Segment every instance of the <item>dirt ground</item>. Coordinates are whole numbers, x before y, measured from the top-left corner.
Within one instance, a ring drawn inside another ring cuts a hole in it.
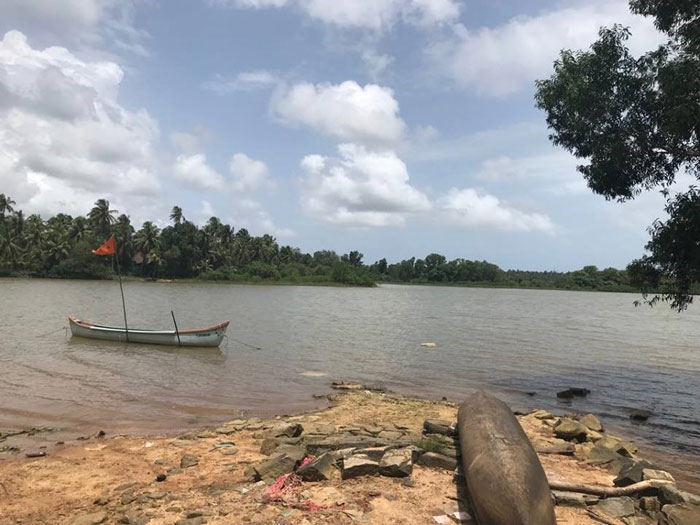
[[[282,502],[266,502],[263,496],[264,482],[253,483],[245,476],[246,466],[266,458],[259,453],[261,440],[253,437],[255,428],[226,435],[207,429],[181,436],[109,436],[65,443],[48,449],[45,457],[29,458],[0,454],[0,523],[36,524],[147,523],[154,525],[171,524],[190,518],[182,523],[235,524],[425,524],[436,523],[432,517],[459,511],[461,497],[451,472],[414,466],[412,478],[364,477],[341,481],[339,472],[332,480],[318,483],[304,483],[296,489],[315,506],[298,508]],[[425,419],[434,418],[456,421],[457,407],[453,405],[366,392],[337,395],[331,408],[285,419],[309,425],[355,426],[391,422],[419,432]],[[549,478],[592,484],[612,485],[612,476],[603,470],[588,466],[573,457],[542,455],[541,459]],[[548,426],[532,416],[520,416],[521,423],[536,447],[555,441]],[[596,524],[584,510],[556,507],[558,524]],[[197,465],[179,469],[183,454],[198,458]],[[164,481],[156,481],[158,474],[167,474]]]

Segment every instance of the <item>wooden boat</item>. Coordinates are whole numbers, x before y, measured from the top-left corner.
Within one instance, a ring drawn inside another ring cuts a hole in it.
[[[128,333],[126,329],[122,327],[104,326],[82,321],[71,316],[69,320],[72,336],[113,341],[177,346],[200,347],[218,347],[221,343],[226,332],[229,322],[224,322],[217,325],[202,329],[186,330],[153,330],[133,329],[129,328]]]
[[[544,470],[530,441],[509,407],[494,396],[479,391],[460,405],[458,416],[458,429],[462,462],[473,513],[479,525],[556,525],[556,519],[551,499],[551,494]]]

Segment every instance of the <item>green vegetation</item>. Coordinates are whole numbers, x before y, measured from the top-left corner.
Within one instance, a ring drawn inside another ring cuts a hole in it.
[[[592,265],[578,271],[562,273],[503,270],[490,262],[459,259],[449,261],[442,255],[433,253],[422,259],[413,258],[391,265],[383,258],[370,266],[363,263],[363,254],[355,250],[343,256],[326,250],[308,254],[290,246],[279,246],[271,235],[251,236],[245,228],[237,231],[213,217],[201,228],[186,220],[180,207],[173,207],[170,217],[173,224],[162,229],[148,221],[136,232],[127,216],[111,209],[107,201],[100,198],[86,216],[73,217],[63,214],[44,220],[35,214],[25,218],[10,198],[0,193],[0,275],[18,275],[64,278],[110,279],[114,274],[112,257],[97,257],[90,252],[113,234],[116,238],[119,262],[123,275],[141,278],[190,279],[230,282],[279,282],[283,283],[374,286],[376,282],[580,290],[635,291],[627,272],[611,268],[600,270]]]
[[[679,172],[700,179],[700,3],[696,0],[632,0],[629,5],[634,13],[653,17],[657,28],[669,38],[665,44],[638,57],[632,56],[626,44],[631,32],[620,26],[601,29],[599,40],[587,51],[563,51],[554,65],[554,73],[551,78],[537,82],[536,105],[546,112],[552,141],[587,162],[578,168],[592,190],[608,199],[629,200],[645,190],[658,189],[667,200],[666,211],[669,218],[665,221],[656,220],[649,229],[651,238],[645,247],[648,253],[628,266],[630,282],[641,289],[647,302],[668,301],[674,309],[683,310],[692,300],[692,294],[700,280],[700,190],[692,186],[686,191],[672,195],[671,190]]]
[[[362,262],[362,254],[355,252],[340,256],[331,251],[320,251],[310,255],[290,246],[279,247],[273,236],[251,236],[245,228],[237,231],[214,216],[201,228],[186,220],[180,207],[174,207],[170,216],[173,225],[160,229],[151,222],[145,222],[137,232],[132,226],[129,217],[110,208],[109,201],[99,199],[86,216],[72,217],[63,213],[45,220],[35,214],[25,218],[23,212],[13,209],[16,203],[8,196],[0,193],[0,275],[21,275],[45,277],[102,279],[112,278],[111,257],[99,257],[90,253],[112,235],[116,237],[119,263],[123,274],[148,278],[195,278],[214,281],[316,283],[374,286],[376,279]]]

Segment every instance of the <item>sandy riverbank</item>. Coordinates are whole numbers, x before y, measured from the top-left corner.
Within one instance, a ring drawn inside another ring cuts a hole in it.
[[[435,523],[434,516],[448,515],[465,508],[464,493],[454,481],[452,471],[415,464],[410,478],[375,476],[341,480],[340,471],[334,468],[329,480],[318,482],[299,482],[279,501],[268,501],[264,490],[274,479],[255,482],[252,467],[269,458],[261,453],[263,438],[272,426],[285,422],[302,425],[306,434],[332,436],[336,433],[375,429],[408,440],[420,441],[425,419],[456,420],[457,405],[369,392],[351,392],[335,396],[331,407],[317,412],[273,420],[238,420],[217,429],[206,429],[181,435],[144,437],[110,436],[66,443],[49,449],[46,457],[26,458],[21,454],[0,456],[0,523],[40,523],[81,524],[100,523],[149,523],[154,525],[179,523],[191,525],[202,523],[316,524],[325,523],[420,524]],[[581,455],[584,445],[576,445],[576,456],[541,454],[540,458],[549,478],[568,482],[612,486],[615,476],[608,471],[584,462]],[[518,417],[536,449],[545,449],[566,443],[554,436],[551,424],[531,414]],[[556,506],[558,523],[570,525],[599,523],[583,508]]]

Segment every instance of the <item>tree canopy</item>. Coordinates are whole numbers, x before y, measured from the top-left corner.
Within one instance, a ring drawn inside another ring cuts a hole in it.
[[[692,186],[686,191],[673,194],[671,187],[680,172],[700,179],[700,3],[696,0],[631,0],[630,7],[634,13],[653,17],[657,28],[667,36],[667,43],[638,57],[633,56],[627,46],[630,30],[618,25],[600,30],[599,39],[586,51],[562,50],[551,77],[537,82],[536,105],[545,112],[553,143],[563,147],[585,162],[578,167],[592,190],[608,199],[629,200],[646,190],[658,189],[666,198],[668,219],[655,221],[649,229],[650,239],[646,246],[647,253],[628,267],[632,282],[641,288],[648,303],[668,300],[675,309],[682,310],[691,302],[693,288],[700,279],[700,193]]]
[[[187,220],[178,206],[173,207],[170,217],[173,224],[160,227],[153,221],[145,221],[137,231],[126,214],[117,215],[106,200],[100,198],[85,216],[56,215],[45,220],[37,215],[24,216],[9,196],[0,195],[0,275],[23,275],[43,277],[82,278],[112,278],[111,258],[94,256],[91,252],[111,234],[115,235],[120,266],[125,274],[145,278],[195,278],[204,280],[249,282],[276,281],[295,283],[337,283],[349,285],[372,286],[377,282],[582,290],[634,291],[627,272],[611,268],[600,270],[592,265],[573,272],[539,272],[501,269],[493,263],[460,258],[449,260],[443,255],[435,253],[390,264],[383,258],[372,264],[363,263],[364,255],[356,250],[340,255],[331,250],[319,250],[311,254],[289,245],[279,246],[275,238],[268,234],[253,236],[244,227],[237,230],[213,216],[201,227]]]

